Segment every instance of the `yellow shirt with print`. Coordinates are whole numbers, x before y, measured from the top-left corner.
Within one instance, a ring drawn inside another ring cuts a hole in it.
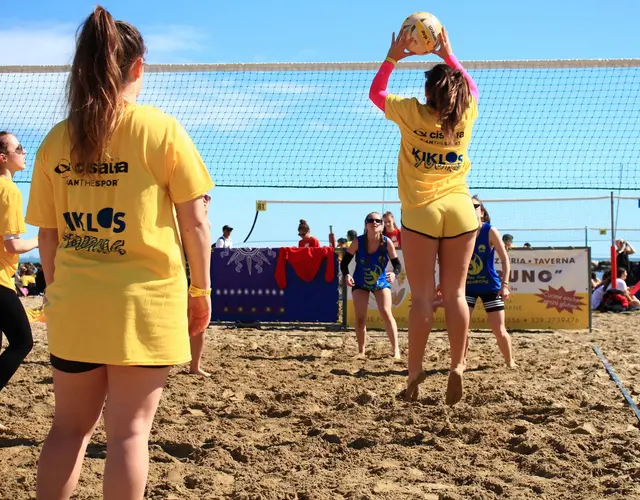
[[[404,98],[390,94],[385,99],[385,117],[400,126],[401,141],[398,159],[398,192],[403,207],[410,208],[425,206],[451,193],[469,193],[466,180],[471,165],[467,150],[471,137],[473,124],[478,115],[477,101],[472,97],[469,107],[455,131],[455,141],[449,145],[445,139],[435,111],[427,105],[422,104],[415,98]]]
[[[90,175],[78,176],[70,164],[70,145],[67,122],[60,123],[51,130],[37,153],[27,214],[27,223],[44,228],[56,228],[59,240],[55,261],[54,283],[47,287],[48,304],[45,309],[48,325],[49,348],[52,354],[65,360],[118,365],[172,365],[190,361],[187,315],[187,286],[184,260],[173,204],[190,201],[203,195],[214,185],[192,140],[177,120],[154,107],[127,104],[123,116],[110,141],[107,157],[101,164],[93,164]]]
[[[22,234],[26,232],[25,222],[22,210],[22,196],[20,191],[13,181],[0,176],[0,234],[3,236]],[[15,282],[13,276],[16,272],[19,261],[19,255],[8,253],[4,246],[4,237],[0,243],[0,285],[15,291]]]

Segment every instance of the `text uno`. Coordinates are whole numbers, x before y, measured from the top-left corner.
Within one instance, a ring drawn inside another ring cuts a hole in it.
[[[126,225],[124,220],[125,212],[117,212],[112,208],[108,207],[102,209],[96,213],[74,212],[65,212],[63,215],[68,228],[74,232],[78,231],[87,232],[97,232],[101,229],[112,229],[115,234],[125,231]]]

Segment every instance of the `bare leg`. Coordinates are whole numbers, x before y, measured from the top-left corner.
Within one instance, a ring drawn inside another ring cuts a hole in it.
[[[505,316],[504,311],[494,311],[487,314],[488,321],[496,338],[498,346],[505,360],[506,365],[510,368],[515,368],[516,366],[513,356],[511,338],[506,329],[505,324]]]
[[[403,253],[407,276],[411,291],[411,306],[409,315],[408,346],[408,374],[406,398],[412,400],[417,399],[417,383],[424,379],[422,365],[428,339],[433,323],[433,303],[435,296],[435,265],[439,241],[405,229],[402,233],[403,241]]]
[[[467,339],[465,349],[463,361],[463,368],[465,371],[468,364],[468,354],[469,344],[470,342],[469,335],[467,335]],[[469,310],[469,323],[470,325],[472,315],[474,309],[470,307]],[[467,329],[470,330],[470,327]]]
[[[148,442],[150,432],[166,379],[170,369],[166,368],[107,366],[109,385],[105,417],[105,423],[107,438],[107,457],[104,476],[103,496],[104,500],[142,500],[146,486],[149,464]]]
[[[398,342],[398,337],[397,324],[392,312],[392,298],[390,288],[375,291],[375,297],[379,312],[384,322],[387,336],[391,345],[392,356],[396,359],[400,359],[400,352]]]
[[[205,371],[201,368],[201,362],[205,344],[205,332],[203,332],[195,336],[191,336],[190,338],[191,358],[190,369],[189,373],[209,377],[211,374]]]
[[[36,495],[37,500],[67,500],[72,496],[78,481],[87,445],[100,418],[107,391],[107,376],[106,367],[102,366],[84,373],[66,373],[53,369],[53,380],[55,399],[55,411],[52,426],[42,448],[38,464]]]
[[[445,312],[445,317],[450,344],[451,356],[450,372],[447,390],[446,403],[452,405],[458,402],[462,397],[462,377],[468,337],[469,311],[465,296],[466,281],[469,264],[473,251],[476,235],[475,231],[455,238],[441,240],[439,249],[440,281],[440,288],[444,300]]]
[[[352,290],[353,303],[355,312],[355,328],[358,347],[358,358],[365,358],[366,331],[366,317],[368,309],[369,292],[364,290]]]

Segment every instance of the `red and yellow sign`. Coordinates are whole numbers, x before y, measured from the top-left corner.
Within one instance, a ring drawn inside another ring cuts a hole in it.
[[[511,297],[505,304],[505,318],[507,328],[524,329],[588,329],[590,313],[589,298],[589,261],[587,247],[577,249],[534,249],[530,250],[514,249],[510,251],[511,265],[511,274],[510,279]],[[392,286],[393,313],[399,328],[407,328],[411,301],[411,292],[404,270]],[[375,300],[371,293],[367,318],[367,326],[371,328],[384,328]],[[471,319],[471,329],[489,329],[483,306],[479,299]],[[445,329],[444,310],[442,299],[434,301],[434,329]],[[352,327],[355,322],[355,316],[350,288],[347,297],[347,324]],[[495,268],[500,272],[501,266],[500,259],[496,256]],[[404,266],[402,250],[397,253]],[[438,272],[436,268],[436,284],[438,281]]]

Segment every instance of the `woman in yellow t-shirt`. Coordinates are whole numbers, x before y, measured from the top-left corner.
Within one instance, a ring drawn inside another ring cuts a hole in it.
[[[86,448],[106,401],[105,422],[108,449],[103,490],[105,498],[143,498],[148,471],[148,437],[170,367],[190,361],[189,334],[204,331],[211,320],[209,226],[201,198],[214,185],[193,142],[177,120],[156,108],[135,104],[143,83],[145,46],[138,29],[124,21],[117,21],[101,7],[96,7],[79,31],[69,84],[69,118],[53,127],[41,144],[36,159],[26,221],[40,228],[41,260],[47,282],[45,311],[55,391],[55,417],[40,456],[37,480],[37,498],[69,498],[76,486]],[[187,288],[182,244],[191,266],[191,286]]]
[[[436,259],[440,270],[440,287],[444,300],[451,353],[451,363],[445,403],[452,405],[461,399],[465,348],[468,331],[469,312],[465,299],[466,276],[473,250],[478,223],[466,180],[471,164],[467,152],[477,111],[478,88],[453,54],[446,31],[443,27],[439,49],[435,52],[447,63],[436,65],[426,73],[425,92],[426,104],[422,104],[415,98],[403,98],[386,92],[387,81],[397,61],[413,54],[407,50],[407,31],[401,32],[396,40],[393,34],[390,50],[371,86],[370,98],[400,130],[401,136],[398,164],[398,188],[402,209],[402,247],[407,276],[411,290],[411,304],[409,324],[408,383],[404,396],[408,400],[416,400],[418,393],[418,386],[425,378],[422,363],[433,318],[433,302],[436,294],[435,275]]]
[[[38,244],[37,238],[24,240],[19,237],[26,231],[23,215],[21,193],[13,181],[14,174],[25,169],[25,150],[14,135],[3,130],[0,134],[0,232],[2,236],[2,243],[0,247],[0,347],[1,349],[3,332],[8,341],[8,346],[0,356],[0,391],[5,387],[33,346],[32,333],[26,312],[17,294],[14,277],[19,263],[19,255],[37,248]]]

